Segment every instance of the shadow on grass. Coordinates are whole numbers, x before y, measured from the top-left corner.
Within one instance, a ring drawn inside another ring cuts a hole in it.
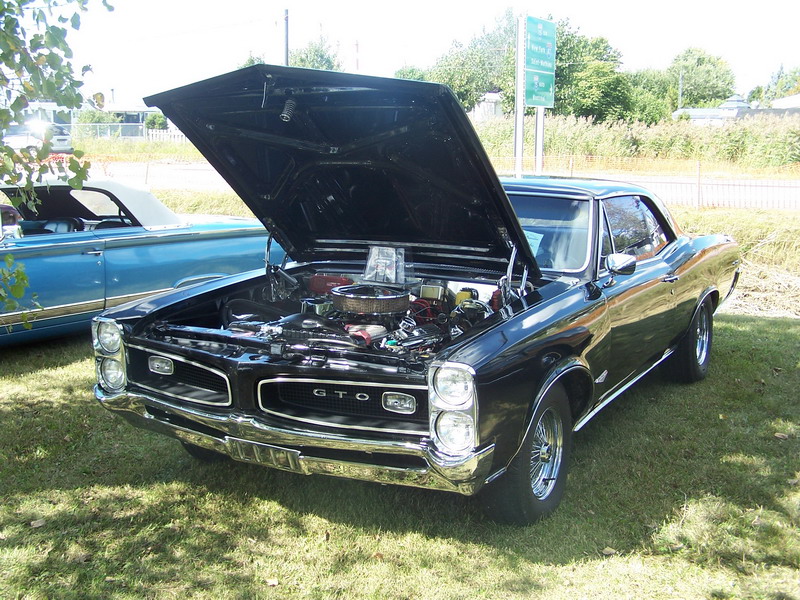
[[[671,383],[667,373],[654,373],[601,414],[576,437],[566,497],[553,517],[527,529],[499,526],[486,519],[475,500],[451,494],[320,477],[308,477],[232,462],[201,464],[186,456],[176,441],[135,429],[104,411],[91,398],[92,372],[79,374],[88,387],[78,396],[58,387],[73,384],[51,381],[51,411],[25,412],[26,397],[0,398],[4,429],[22,432],[16,439],[0,443],[0,458],[7,464],[0,475],[0,550],[18,554],[9,582],[49,595],[79,585],[84,598],[107,597],[110,589],[136,582],[180,595],[221,585],[228,578],[245,597],[263,587],[264,581],[235,565],[257,559],[259,548],[316,542],[333,527],[356,532],[366,539],[410,535],[468,546],[491,547],[493,556],[515,570],[529,563],[563,565],[597,556],[608,545],[619,552],[683,553],[688,559],[741,569],[742,560],[800,568],[797,532],[800,504],[788,482],[800,472],[799,386],[800,321],[723,316],[719,319],[711,372],[706,380],[690,387]],[[56,352],[31,346],[14,353],[14,363],[4,376],[24,375],[27,363],[38,360],[38,369],[65,366],[88,358],[83,339],[59,342]],[[370,559],[371,552],[340,547],[330,558],[330,568],[347,571]],[[534,578],[522,574],[506,584],[516,589],[536,589]],[[442,553],[437,559],[442,567],[460,568],[456,557]],[[723,526],[731,539],[719,540],[713,532]],[[287,551],[288,560],[311,560]],[[183,567],[205,563],[205,569]],[[769,552],[777,544],[785,549]]]
[[[87,332],[41,341],[31,342],[8,347],[0,347],[0,377],[5,377],[35,373],[43,368],[56,368],[66,366],[92,356],[91,335]]]

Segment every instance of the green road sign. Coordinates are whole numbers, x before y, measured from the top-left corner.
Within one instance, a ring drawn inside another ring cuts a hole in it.
[[[552,22],[531,17],[527,17],[525,43],[525,106],[532,106],[553,107],[554,103],[556,45],[556,25]]]
[[[546,73],[526,70],[525,93],[525,102],[526,106],[532,106],[553,107],[554,103],[554,99],[555,77],[554,73]]]

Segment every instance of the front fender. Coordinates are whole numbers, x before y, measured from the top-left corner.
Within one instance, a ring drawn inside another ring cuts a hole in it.
[[[570,356],[559,362],[549,370],[538,386],[538,390],[530,405],[515,449],[497,469],[490,481],[506,471],[509,465],[520,452],[524,441],[533,425],[533,418],[546,395],[555,384],[559,383],[563,384],[570,399],[570,407],[573,420],[589,405],[593,394],[594,382],[588,366],[582,358],[577,356]]]

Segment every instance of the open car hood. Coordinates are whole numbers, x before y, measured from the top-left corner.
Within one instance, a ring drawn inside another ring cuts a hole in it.
[[[192,141],[296,261],[364,259],[370,246],[404,247],[408,262],[459,266],[475,271],[506,272],[512,247],[516,247],[515,272],[527,267],[530,275],[538,278],[539,270],[506,195],[472,127],[452,91],[444,85],[297,68],[257,65],[145,98],[146,105],[158,107]]]

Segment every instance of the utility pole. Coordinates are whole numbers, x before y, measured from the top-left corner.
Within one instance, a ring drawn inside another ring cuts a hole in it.
[[[678,104],[677,108],[680,109],[682,108],[683,84],[684,80],[684,72],[682,68],[680,69],[679,76],[678,99]]]
[[[285,31],[284,62],[284,66],[289,66],[289,13],[288,9],[285,9],[284,14],[285,27]]]
[[[525,42],[525,17],[519,17],[517,23],[516,66],[515,109],[515,135],[514,140],[515,174],[516,178],[521,178],[523,169],[524,122],[525,102],[525,77],[524,64]]]

